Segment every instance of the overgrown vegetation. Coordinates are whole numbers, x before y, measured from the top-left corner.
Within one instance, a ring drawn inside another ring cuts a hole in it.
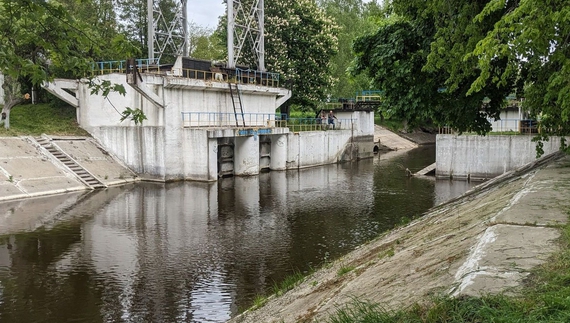
[[[30,104],[24,105],[19,105],[13,108],[11,113],[11,127],[7,130],[0,126],[0,136],[13,136],[30,135],[35,136],[44,133],[52,135],[75,135],[88,136],[87,132],[78,126],[76,119],[76,109],[70,106],[65,106],[53,107],[52,105],[43,103],[34,105]]]
[[[560,243],[561,251],[551,257],[547,262],[535,269],[526,281],[519,296],[489,295],[482,297],[461,297],[457,298],[443,297],[437,297],[429,301],[427,305],[416,304],[408,308],[394,311],[388,310],[381,305],[355,299],[349,306],[339,309],[325,322],[332,323],[364,323],[419,322],[428,323],[501,322],[570,322],[570,225],[565,225]]]

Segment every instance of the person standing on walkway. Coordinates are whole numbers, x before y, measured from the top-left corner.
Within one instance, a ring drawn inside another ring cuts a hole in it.
[[[334,120],[337,119],[332,110],[331,110],[328,115],[328,124],[331,125],[332,123],[332,128],[335,129],[335,124]]]

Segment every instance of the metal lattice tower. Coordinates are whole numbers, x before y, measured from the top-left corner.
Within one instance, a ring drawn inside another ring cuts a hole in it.
[[[187,35],[188,35],[187,12],[187,0],[174,0],[175,7],[173,20],[168,21],[161,9],[160,4],[160,0],[147,0],[148,40],[152,40],[148,42],[148,56],[151,61],[160,61],[163,55],[184,56],[188,56]]]
[[[249,8],[239,0],[227,0],[227,16],[228,22],[227,26],[228,68],[235,68],[236,64],[242,53],[247,40],[249,39],[253,45],[252,49],[257,58],[258,64],[257,69],[261,71],[265,71],[264,58],[264,0],[254,0]]]

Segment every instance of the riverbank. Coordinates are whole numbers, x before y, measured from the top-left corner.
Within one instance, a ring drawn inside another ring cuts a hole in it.
[[[565,193],[570,187],[570,157],[555,155],[546,157],[537,162],[507,173],[478,186],[463,196],[436,207],[419,219],[405,226],[385,234],[307,277],[296,287],[279,297],[270,297],[261,308],[245,312],[229,322],[295,322],[324,321],[340,307],[347,306],[356,299],[380,304],[389,309],[396,309],[427,301],[429,297],[436,295],[468,295],[477,296],[489,293],[517,293],[523,281],[533,268],[547,260],[557,249],[556,241],[560,234],[560,225],[567,223],[570,204]]]
[[[0,137],[0,201],[57,194],[91,189],[90,179],[95,179],[101,187],[105,187],[133,182],[139,180],[138,176],[105,151],[90,137],[48,136],[38,137]],[[47,147],[41,148],[38,140],[44,140]],[[53,149],[54,153],[47,153],[46,148]],[[87,174],[89,179],[83,180]]]
[[[403,150],[412,149],[422,145],[435,144],[436,139],[436,135],[427,133],[419,132],[406,134],[400,133],[395,133],[379,125],[374,125],[374,142],[379,150]]]

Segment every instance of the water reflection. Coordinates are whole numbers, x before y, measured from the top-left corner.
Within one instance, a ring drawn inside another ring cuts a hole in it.
[[[415,172],[434,161],[433,147],[428,147],[405,153],[396,153],[354,163],[325,166],[298,171],[265,173],[255,177],[226,178],[214,183],[183,182],[166,184],[138,184],[80,195],[69,195],[1,204],[0,210],[9,209],[0,239],[0,322],[223,322],[250,305],[255,295],[268,293],[274,284],[295,271],[306,271],[340,256],[400,222],[402,218],[419,216],[445,195],[459,194],[461,190],[437,189],[452,183],[406,177],[405,167]],[[47,212],[34,222],[33,215],[40,210]],[[28,219],[24,222],[11,220],[16,215]]]

